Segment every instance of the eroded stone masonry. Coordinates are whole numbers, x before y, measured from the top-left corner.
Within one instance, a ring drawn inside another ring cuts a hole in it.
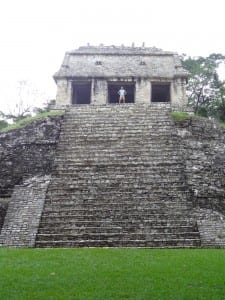
[[[171,117],[171,111],[179,107],[186,108],[185,86],[188,74],[182,67],[176,54],[152,48],[88,46],[66,53],[62,66],[54,77],[58,87],[56,108],[66,109],[64,117],[53,117],[35,122],[21,129],[0,134],[0,226],[2,226],[0,241],[1,246],[24,247],[81,247],[85,246],[130,247],[225,247],[225,131],[213,121],[205,119],[193,119],[175,124]],[[122,85],[127,91],[125,104],[118,105],[118,90]]]

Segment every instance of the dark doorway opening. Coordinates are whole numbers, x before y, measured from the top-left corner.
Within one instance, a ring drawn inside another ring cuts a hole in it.
[[[169,102],[170,100],[170,85],[169,83],[161,84],[157,84],[153,83],[152,86],[151,101],[154,102]]]
[[[118,92],[122,86],[126,91],[125,102],[126,103],[134,103],[135,95],[135,83],[119,82],[112,82],[108,83],[108,103],[119,103],[119,97]]]
[[[91,100],[91,82],[83,81],[85,82],[77,82],[73,83],[73,91],[72,104],[90,104]]]

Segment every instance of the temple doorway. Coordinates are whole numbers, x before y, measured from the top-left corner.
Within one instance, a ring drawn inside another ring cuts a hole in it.
[[[126,103],[134,103],[135,95],[135,83],[133,82],[109,82],[108,85],[108,103],[119,103],[119,97],[118,92],[122,86],[126,91],[125,102]]]
[[[73,85],[73,91],[72,100],[72,104],[90,104],[91,100],[91,82],[87,81],[80,81],[78,82],[74,82]]]
[[[170,83],[152,83],[151,101],[152,102],[170,102]]]

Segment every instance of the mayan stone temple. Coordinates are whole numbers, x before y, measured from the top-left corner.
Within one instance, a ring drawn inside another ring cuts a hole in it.
[[[187,73],[183,68],[179,59],[178,55],[172,52],[166,52],[156,48],[117,47],[113,46],[109,47],[90,47],[81,47],[77,50],[66,53],[61,68],[54,76],[58,89],[56,101],[58,107],[62,106],[80,104],[90,104],[97,105],[118,103],[118,96],[117,92],[122,85],[127,92],[126,103],[145,104],[160,102],[166,102],[175,105],[186,105],[185,87],[187,78]]]
[[[172,110],[187,111],[187,100],[185,88],[189,73],[183,69],[178,54],[154,48],[141,47],[109,46],[99,45],[82,47],[66,53],[60,69],[54,76],[57,88],[55,109],[61,110],[63,115],[37,120],[23,128],[7,133],[0,133],[0,225],[0,245],[12,247],[134,247],[167,248],[225,247],[225,134],[223,129],[216,123],[207,119],[192,118],[182,122],[175,122],[172,117]]]

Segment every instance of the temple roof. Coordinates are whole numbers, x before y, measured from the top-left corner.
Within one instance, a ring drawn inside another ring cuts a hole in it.
[[[177,53],[166,51],[153,47],[144,47],[106,46],[100,45],[102,46],[83,46],[69,52],[66,52],[64,59],[59,71],[53,76],[56,80],[60,78],[83,77],[103,77],[107,78],[112,77],[138,77],[163,78],[186,77],[188,76],[188,72],[182,67],[181,62]]]

